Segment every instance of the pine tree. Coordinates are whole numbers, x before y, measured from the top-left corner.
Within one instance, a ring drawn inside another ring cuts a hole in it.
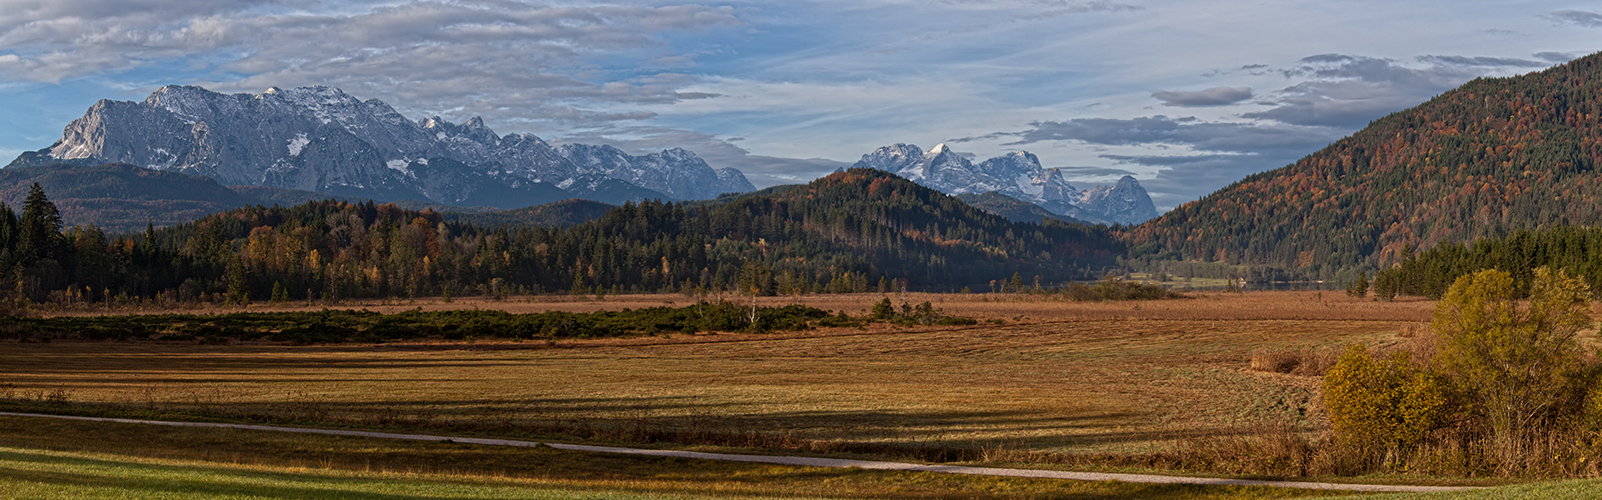
[[[21,233],[19,257],[30,263],[37,260],[54,257],[56,241],[60,236],[62,221],[57,207],[49,201],[42,187],[37,182],[32,184],[29,194],[24,203],[24,208],[19,221]]]
[[[288,302],[289,298],[286,288],[283,286],[282,282],[274,281],[271,297],[271,301],[274,305],[278,305]]]
[[[573,280],[568,291],[572,295],[583,295],[587,292],[588,288],[585,284],[584,275],[580,272],[576,271],[573,276]]]
[[[242,262],[236,259],[229,263],[228,274],[227,299],[226,303],[234,305],[248,306],[250,302],[249,286],[245,268]]]
[[[1360,299],[1366,297],[1370,285],[1366,273],[1360,272],[1356,280],[1349,285],[1347,291],[1348,295]]]

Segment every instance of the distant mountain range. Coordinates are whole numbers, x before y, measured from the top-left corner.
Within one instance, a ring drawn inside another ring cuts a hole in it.
[[[993,192],[1037,205],[1049,213],[1084,222],[1134,225],[1156,217],[1158,213],[1149,196],[1134,177],[1124,176],[1113,186],[1102,186],[1082,191],[1065,182],[1059,169],[1044,169],[1035,155],[1024,151],[1015,152],[974,164],[942,143],[927,152],[917,146],[900,143],[880,148],[863,156],[853,167],[884,170],[951,195],[978,194]]]
[[[457,126],[436,116],[412,122],[378,99],[362,101],[332,87],[272,88],[260,94],[223,94],[192,86],[166,86],[139,102],[101,100],[67,126],[60,140],[48,148],[19,155],[7,168],[67,163],[89,166],[116,163],[205,176],[229,186],[261,186],[381,200],[424,200],[447,205],[516,208],[581,197],[611,203],[652,199],[679,200],[708,199],[724,193],[755,190],[739,170],[712,168],[693,153],[679,148],[636,157],[614,147],[577,144],[553,146],[530,134],[499,136],[475,118]]]
[[[842,227],[862,225],[853,216],[894,225],[867,230],[851,245],[881,253],[904,244],[937,245],[911,236],[928,229],[897,221],[881,191],[889,185],[964,225],[1008,232],[1002,223],[970,213],[971,208],[1052,229],[1081,244],[1075,259],[1103,261],[1128,248],[1128,261],[1244,264],[1293,277],[1342,280],[1403,261],[1420,249],[1447,242],[1467,242],[1550,226],[1602,226],[1602,53],[1515,78],[1479,78],[1411,109],[1395,113],[1289,166],[1253,175],[1159,217],[1149,196],[1134,178],[1125,176],[1114,185],[1079,190],[1023,150],[974,163],[941,144],[930,150],[899,143],[864,154],[854,169],[805,186],[778,186],[736,197],[725,193],[755,191],[739,171],[714,168],[682,148],[637,157],[608,146],[568,145],[554,147],[531,135],[498,136],[477,119],[458,125],[434,118],[411,122],[377,100],[360,101],[326,86],[226,96],[195,87],[165,87],[141,103],[102,101],[66,128],[61,140],[48,149],[23,154],[0,172],[0,201],[16,207],[32,182],[42,184],[69,224],[91,222],[113,230],[142,229],[147,221],[163,226],[246,205],[292,205],[333,195],[347,199],[409,200],[397,204],[440,211],[463,207],[521,208],[580,197],[616,205],[647,199],[678,201],[675,207],[725,207],[758,200],[779,205],[717,210],[735,219],[764,210],[831,210],[829,203],[860,200],[853,210],[837,213]],[[609,217],[607,205],[571,202],[539,209],[456,218],[486,225],[577,225]],[[935,271],[950,254],[929,249],[922,264]],[[1055,220],[1124,224],[1124,228],[1093,230]],[[880,270],[902,265],[890,252],[871,264]],[[914,275],[919,269],[908,263],[890,275]],[[999,261],[973,277],[1005,268]],[[801,227],[816,228],[817,221],[802,217]],[[974,249],[993,244],[975,239]]]

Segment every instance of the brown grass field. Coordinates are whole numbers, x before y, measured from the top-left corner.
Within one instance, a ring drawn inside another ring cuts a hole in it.
[[[0,353],[0,399],[105,410],[178,413],[204,418],[454,430],[475,433],[637,443],[662,441],[678,444],[957,459],[1016,451],[1125,454],[1157,451],[1189,439],[1237,435],[1274,428],[1321,429],[1325,425],[1315,403],[1317,378],[1248,371],[1253,351],[1395,341],[1402,327],[1429,319],[1433,303],[1420,301],[1386,303],[1354,300],[1336,292],[1257,292],[1195,295],[1187,299],[1140,302],[1075,303],[1038,297],[991,294],[892,296],[913,303],[929,300],[950,313],[985,319],[980,326],[812,330],[801,333],[685,335],[584,341],[440,343],[323,346],[96,343],[9,344]],[[371,309],[497,308],[515,312],[554,310],[584,311],[690,303],[683,295],[613,296],[604,300],[488,301],[362,306]],[[799,303],[855,313],[866,310],[881,294],[764,298],[764,304]],[[953,456],[938,450],[968,450]]]
[[[202,499],[221,498],[374,499],[400,500],[450,498],[496,499],[557,498],[613,499],[870,498],[917,499],[1267,499],[1330,496],[1341,492],[1261,487],[1173,485],[1075,481],[852,469],[829,469],[563,451],[550,448],[510,448],[328,436],[0,417],[0,497],[41,499],[120,498]]]

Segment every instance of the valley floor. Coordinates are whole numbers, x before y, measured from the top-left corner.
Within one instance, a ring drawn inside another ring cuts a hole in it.
[[[1212,293],[1166,301],[1074,303],[1039,296],[988,294],[890,294],[895,303],[930,301],[948,313],[981,318],[980,326],[839,328],[775,334],[713,334],[560,341],[498,341],[296,346],[267,344],[202,345],[158,342],[9,344],[0,355],[0,409],[169,419],[326,425],[370,429],[661,446],[706,450],[761,450],[824,456],[1005,465],[1015,463],[1086,470],[1150,471],[1136,462],[1114,460],[1098,467],[1095,458],[1162,453],[1195,441],[1284,432],[1320,433],[1327,425],[1315,402],[1317,378],[1248,371],[1253,351],[1396,342],[1400,331],[1429,318],[1433,303],[1418,301],[1387,303],[1357,300],[1332,292]],[[372,309],[496,308],[516,311],[620,309],[694,303],[680,294],[554,300],[355,305]],[[796,303],[859,314],[884,294],[760,298],[767,306]],[[35,450],[37,440],[16,435],[39,425],[24,422],[0,446]],[[61,430],[69,441],[103,442],[75,428]],[[76,453],[103,449],[67,446]]]

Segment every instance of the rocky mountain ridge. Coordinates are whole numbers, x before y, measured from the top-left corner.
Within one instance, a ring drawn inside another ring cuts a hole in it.
[[[975,164],[942,143],[925,152],[916,145],[898,143],[880,148],[863,156],[852,168],[871,168],[893,173],[923,185],[952,195],[998,193],[1038,205],[1052,213],[1095,223],[1137,224],[1156,217],[1158,213],[1148,194],[1132,176],[1124,176],[1113,186],[1099,186],[1082,192],[1064,180],[1060,169],[1044,169],[1036,156],[1025,151],[1013,152]]]
[[[477,117],[456,125],[437,116],[411,122],[387,104],[376,99],[360,100],[332,87],[272,88],[260,94],[223,94],[192,86],[162,87],[141,102],[101,100],[65,128],[61,140],[49,148],[20,155],[7,168],[58,163],[85,165],[120,163],[206,176],[226,185],[265,186],[389,200],[424,199],[451,205],[482,205],[515,208],[586,195],[599,189],[628,198],[707,199],[723,193],[755,190],[742,173],[733,169],[713,169],[693,153],[679,148],[635,157],[612,146],[573,144],[554,146],[531,134],[498,135]]]

